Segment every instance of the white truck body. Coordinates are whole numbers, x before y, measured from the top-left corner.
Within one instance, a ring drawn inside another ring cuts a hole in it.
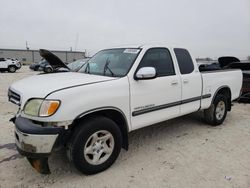
[[[52,123],[54,126],[61,127],[67,131],[76,119],[80,119],[89,114],[94,113],[99,111],[112,110],[116,111],[124,117],[127,131],[128,132],[147,126],[173,118],[201,110],[207,109],[211,106],[216,95],[223,88],[228,90],[229,110],[231,109],[231,102],[239,97],[242,85],[242,72],[239,70],[225,70],[200,73],[195,59],[192,57],[193,67],[192,72],[185,74],[181,73],[174,48],[163,46],[151,45],[153,46],[137,46],[138,51],[132,52],[138,55],[126,75],[121,77],[117,77],[98,75],[83,73],[75,73],[69,72],[65,73],[47,74],[33,76],[16,82],[9,87],[9,100],[19,105],[21,107],[16,117],[22,117],[32,121],[39,122],[42,124],[48,124]],[[135,75],[138,70],[139,64],[149,49],[168,49],[170,54],[174,69],[174,74],[166,76],[161,76],[151,79],[145,79],[139,80],[135,79]],[[59,100],[61,103],[57,111],[52,115],[47,117],[43,117],[27,115],[24,111],[26,103],[33,98],[38,98],[46,100]],[[51,145],[55,143],[49,143],[50,147],[47,151],[42,150],[45,153],[51,153]],[[37,142],[33,139],[33,146]],[[19,138],[21,131],[18,130]],[[123,50],[132,49],[128,47]]]

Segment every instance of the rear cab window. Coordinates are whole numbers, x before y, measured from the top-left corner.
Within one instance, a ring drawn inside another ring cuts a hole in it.
[[[181,74],[189,74],[193,72],[194,70],[194,66],[193,61],[189,53],[186,49],[178,48],[174,48],[174,50],[177,60]]]

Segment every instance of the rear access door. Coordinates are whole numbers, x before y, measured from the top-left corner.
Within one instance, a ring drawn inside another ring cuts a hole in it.
[[[177,60],[178,63],[181,76],[182,94],[181,99],[182,97],[181,113],[182,115],[197,111],[199,110],[202,90],[202,80],[200,72],[199,73],[198,68],[194,63],[189,53],[186,49],[176,48],[174,48],[174,50]]]

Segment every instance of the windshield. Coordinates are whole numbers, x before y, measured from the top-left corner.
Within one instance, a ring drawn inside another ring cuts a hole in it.
[[[140,51],[140,49],[136,48],[121,48],[117,49],[112,49],[104,50],[99,52],[88,61],[79,71],[80,72],[84,73],[100,75],[118,77],[122,77],[126,75],[134,62]]]

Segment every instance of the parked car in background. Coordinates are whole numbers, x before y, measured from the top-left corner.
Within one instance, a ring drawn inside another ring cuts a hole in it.
[[[89,59],[90,58],[86,58],[82,59],[79,59],[75,61],[74,61],[71,63],[67,64],[67,65],[70,69],[70,71],[75,72],[79,71],[85,64]]]
[[[16,72],[16,70],[20,69],[22,65],[21,65],[20,61],[19,61],[15,59],[0,58],[0,71],[2,72],[7,71],[12,73]]]

